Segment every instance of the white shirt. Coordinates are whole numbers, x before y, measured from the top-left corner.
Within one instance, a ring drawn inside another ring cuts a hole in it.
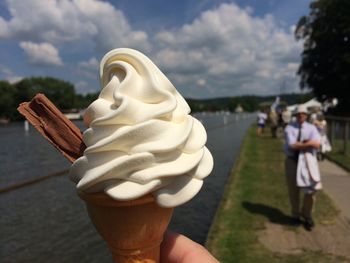
[[[265,122],[267,118],[267,114],[262,112],[259,112],[258,115],[257,119],[258,117],[258,124],[265,124]]]
[[[291,145],[295,144],[298,140],[299,128],[299,123],[297,122],[293,122],[286,126],[284,133],[285,133],[285,141],[284,150],[286,155],[291,158],[295,155],[295,151],[291,148]],[[308,140],[315,140],[319,142],[321,142],[321,138],[316,126],[307,122],[303,122],[301,128],[301,136],[300,141],[302,142]],[[316,149],[312,152],[316,153]]]

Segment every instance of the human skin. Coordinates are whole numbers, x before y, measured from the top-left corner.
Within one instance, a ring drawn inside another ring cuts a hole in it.
[[[309,141],[297,142],[295,144],[291,145],[291,148],[294,150],[309,150],[313,148],[319,149],[318,148],[320,147],[320,143],[318,141],[314,140],[307,140]],[[297,116],[297,120],[299,124],[301,124],[307,120],[307,114],[303,113],[298,113]]]
[[[164,237],[161,247],[161,262],[164,263],[219,263],[204,247],[199,244],[180,234],[169,231],[167,231]]]

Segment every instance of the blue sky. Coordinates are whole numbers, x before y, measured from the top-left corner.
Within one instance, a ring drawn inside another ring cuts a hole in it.
[[[278,93],[285,82],[285,93],[298,91],[298,79],[295,73],[299,64],[302,44],[295,41],[293,35],[293,28],[301,16],[308,14],[308,7],[311,0],[247,0],[225,1],[212,0],[196,1],[127,0],[113,1],[87,0],[0,0],[0,78],[13,82],[29,76],[51,76],[70,81],[81,94],[99,90],[98,73],[99,61],[106,52],[114,48],[129,47],[142,51],[154,61],[185,97],[204,98],[253,94],[265,95]]]

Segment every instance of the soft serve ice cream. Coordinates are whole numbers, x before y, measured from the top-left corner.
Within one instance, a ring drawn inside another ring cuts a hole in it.
[[[174,207],[185,203],[197,194],[201,188],[205,177],[211,172],[213,165],[213,159],[205,145],[207,137],[205,129],[198,120],[189,115],[190,109],[186,102],[167,78],[149,58],[135,50],[123,48],[113,50],[106,54],[100,63],[100,77],[102,90],[98,98],[87,109],[84,115],[84,122],[89,128],[83,133],[83,140],[87,147],[83,156],[76,160],[70,169],[70,177],[77,185],[78,190],[87,193],[104,192],[113,199],[124,201],[136,199],[145,195],[151,193],[159,205],[165,207]]]

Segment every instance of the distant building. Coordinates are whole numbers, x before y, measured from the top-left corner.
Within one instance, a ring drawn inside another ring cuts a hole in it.
[[[84,114],[85,110],[74,109],[71,109],[69,110],[62,110],[62,112],[68,119],[73,120],[82,120],[83,118],[83,112]]]
[[[241,113],[245,110],[243,108],[239,103],[235,109],[235,113]]]
[[[322,109],[322,104],[315,98],[312,99],[302,104],[307,108],[308,111],[316,112]],[[292,112],[295,112],[296,108],[297,108],[298,104],[294,104],[287,107],[288,110]]]

